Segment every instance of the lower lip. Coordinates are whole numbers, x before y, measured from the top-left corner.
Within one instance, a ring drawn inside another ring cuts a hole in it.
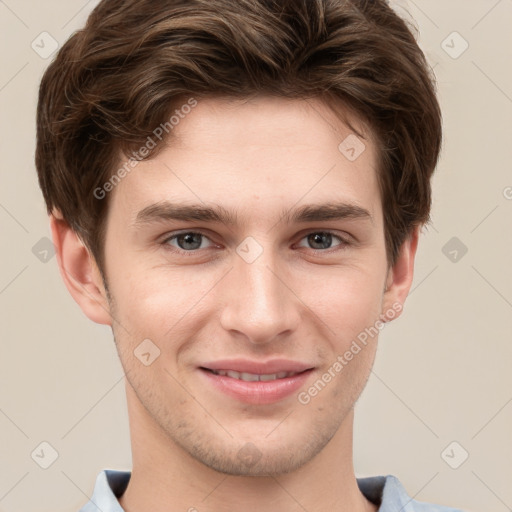
[[[224,393],[240,401],[251,404],[259,405],[275,403],[289,396],[300,389],[313,370],[307,370],[303,372],[289,377],[267,381],[245,381],[225,376],[217,375],[208,370],[200,369],[201,373],[208,379],[211,384]]]

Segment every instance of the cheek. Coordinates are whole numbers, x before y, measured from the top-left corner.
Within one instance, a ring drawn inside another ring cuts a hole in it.
[[[323,286],[318,286],[319,281],[310,278],[308,286],[303,289],[304,301],[319,318],[324,321],[331,332],[330,334],[345,343],[367,327],[374,324],[380,314],[383,296],[383,286],[384,276],[370,269],[344,269],[338,273],[333,272]]]
[[[124,265],[131,270],[124,273],[114,271],[111,277],[111,293],[115,299],[116,313],[120,322],[126,324],[126,328],[132,338],[148,337],[163,341],[166,335],[175,335],[175,331],[179,329],[184,319],[188,322],[203,309],[207,301],[202,302],[218,278],[211,270],[199,270],[192,265],[181,269],[159,268],[151,268],[141,265]]]

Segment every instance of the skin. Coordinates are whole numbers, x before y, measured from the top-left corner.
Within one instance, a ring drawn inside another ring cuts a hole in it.
[[[315,368],[300,391],[308,390],[366,328],[374,324],[404,302],[411,284],[419,229],[415,229],[403,244],[395,266],[389,267],[386,255],[382,209],[376,174],[376,149],[370,133],[365,133],[365,151],[352,163],[337,148],[352,131],[319,99],[305,101],[257,96],[251,100],[204,99],[178,124],[168,145],[154,158],[140,163],[110,192],[105,249],[106,290],[93,257],[57,211],[51,216],[51,227],[62,277],[74,298],[91,321],[111,325],[124,371],[132,442],[133,469],[131,480],[119,503],[127,512],[160,511],[222,512],[235,510],[360,512],[378,510],[359,491],[352,465],[353,407],[369,378],[377,345],[377,335],[307,404],[300,403],[295,393],[274,404],[247,404],[225,395],[210,385],[197,368],[203,362],[229,358],[260,359],[284,358],[308,363]],[[164,201],[222,207],[238,217],[233,226],[217,222],[164,220],[136,223],[137,214],[148,206]],[[335,203],[356,205],[370,213],[368,217],[287,223],[281,214],[308,204]],[[134,350],[147,338],[160,349],[160,355],[147,367],[134,354]],[[235,250],[250,235],[262,249],[260,257],[248,264]],[[205,235],[196,245],[168,237],[184,230]],[[307,235],[327,231],[333,235],[325,247]],[[361,134],[365,127],[352,115],[352,124]],[[238,456],[240,450],[250,451],[250,463]]]

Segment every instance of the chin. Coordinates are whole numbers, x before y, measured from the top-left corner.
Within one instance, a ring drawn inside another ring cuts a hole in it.
[[[194,459],[206,466],[220,473],[233,476],[267,477],[273,477],[293,472],[306,464],[322,451],[335,433],[316,430],[314,435],[309,435],[305,432],[306,439],[295,439],[290,435],[287,442],[276,440],[272,443],[264,437],[255,441],[237,442],[231,438],[232,446],[219,446],[212,443],[205,447],[195,443],[194,446],[182,446]]]
[[[309,454],[295,452],[293,455],[287,454],[264,454],[256,452],[253,453],[258,453],[257,460],[251,460],[250,455],[247,459],[240,456],[240,453],[235,453],[230,457],[225,454],[216,454],[210,453],[207,457],[195,458],[200,462],[206,466],[220,473],[232,476],[259,477],[272,477],[292,472],[304,465],[310,459]]]

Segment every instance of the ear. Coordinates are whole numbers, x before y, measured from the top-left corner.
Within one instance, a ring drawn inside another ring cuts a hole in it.
[[[62,278],[69,292],[88,318],[99,324],[112,325],[112,320],[106,292],[100,272],[93,257],[77,235],[57,210],[50,215],[50,226],[53,240],[56,250],[57,260]]]
[[[401,245],[398,256],[394,265],[389,269],[386,282],[383,298],[382,321],[389,321],[400,316],[402,310],[413,280],[414,267],[414,263],[419,237],[420,225],[411,232],[409,236]]]

